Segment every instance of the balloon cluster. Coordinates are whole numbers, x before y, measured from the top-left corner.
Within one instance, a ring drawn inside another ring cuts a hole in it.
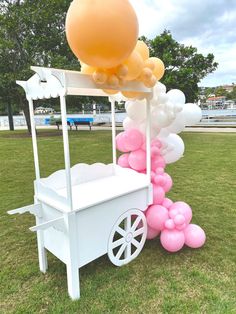
[[[202,246],[205,241],[205,232],[198,226],[190,223],[192,216],[192,211],[189,205],[183,202],[177,202],[173,203],[166,195],[172,187],[173,182],[170,176],[164,171],[167,164],[175,162],[183,156],[184,150],[184,143],[180,136],[176,134],[182,131],[186,125],[192,125],[198,122],[201,118],[201,111],[196,104],[185,104],[185,96],[183,92],[176,89],[166,92],[166,88],[164,84],[158,82],[153,89],[153,95],[150,101],[151,111],[151,181],[153,185],[153,204],[147,208],[146,213],[148,228],[148,233],[147,238],[152,239],[160,234],[160,240],[163,247],[170,252],[175,252],[181,249],[185,243],[189,247],[196,248]],[[146,146],[145,142],[146,124],[146,108],[147,104],[146,100],[137,100],[128,100],[125,105],[127,116],[123,122],[124,131],[118,134],[116,140],[117,149],[123,153],[118,160],[118,164],[123,167],[131,168],[141,173],[146,173]],[[111,96],[116,99],[117,96]]]

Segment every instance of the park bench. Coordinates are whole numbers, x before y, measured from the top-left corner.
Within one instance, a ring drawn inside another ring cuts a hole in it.
[[[88,125],[91,132],[92,120],[93,119],[85,119],[79,118],[81,119],[77,118],[79,119],[70,119],[67,121],[67,125],[71,128],[69,129],[72,130],[72,127],[75,126],[76,130],[78,130],[78,126],[83,125]],[[59,131],[60,125],[62,125],[61,121],[56,121],[56,125]]]

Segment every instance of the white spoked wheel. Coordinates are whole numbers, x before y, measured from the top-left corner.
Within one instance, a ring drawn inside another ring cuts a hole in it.
[[[138,256],[142,249],[144,245],[146,239],[147,233],[147,224],[145,215],[140,210],[132,209],[122,214],[114,225],[109,238],[108,245],[108,254],[109,258],[113,264],[117,266],[121,266],[128,263]]]

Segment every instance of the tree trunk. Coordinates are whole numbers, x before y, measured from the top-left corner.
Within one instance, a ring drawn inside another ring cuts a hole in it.
[[[7,105],[8,113],[9,127],[10,131],[14,131],[14,124],[12,110],[11,103],[10,105],[9,101]]]
[[[24,101],[23,100],[21,96],[19,97],[20,99],[20,106],[23,110],[27,126],[28,131],[31,135],[31,130],[30,115],[28,102]]]

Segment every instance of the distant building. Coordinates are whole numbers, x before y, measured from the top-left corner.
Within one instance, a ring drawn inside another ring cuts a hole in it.
[[[234,101],[232,100],[227,100],[227,102],[226,100],[224,104],[225,108],[226,109],[236,109],[236,105]]]
[[[52,114],[56,111],[52,108],[38,107],[37,107],[34,112],[36,113],[34,114]]]
[[[221,86],[224,90],[228,92],[232,92],[234,87],[235,87],[235,84],[231,84],[233,85],[225,85]]]
[[[221,108],[222,109],[224,107],[226,99],[226,96],[213,96],[215,97],[210,97],[206,100],[206,104],[207,104],[209,109],[217,108]]]

